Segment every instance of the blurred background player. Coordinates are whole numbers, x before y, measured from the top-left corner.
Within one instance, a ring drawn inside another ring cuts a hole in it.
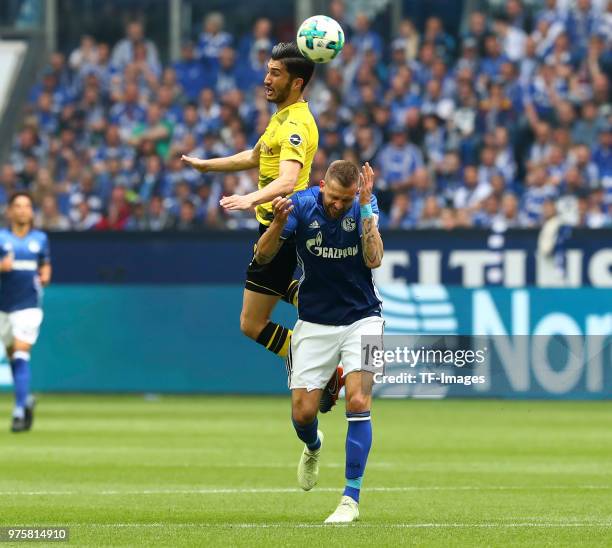
[[[50,253],[47,235],[43,232],[32,228],[33,218],[33,204],[31,196],[24,192],[19,192],[10,197],[8,210],[9,228],[0,230],[0,334],[10,362],[14,382],[15,402],[11,428],[13,432],[29,431],[33,422],[34,399],[30,394],[30,350],[37,340],[43,316],[42,307],[42,286],[49,284],[51,277]]]
[[[371,405],[372,371],[361,370],[361,336],[369,335],[382,336],[384,322],[381,316],[381,303],[374,286],[371,270],[380,266],[383,253],[383,243],[377,227],[378,205],[372,194],[374,174],[368,163],[362,168],[361,176],[356,165],[349,161],[339,160],[332,163],[319,187],[312,187],[295,195],[292,199],[278,198],[274,203],[274,221],[259,240],[255,257],[259,263],[270,263],[289,238],[295,237],[303,275],[300,285],[299,318],[294,330],[288,361],[289,382],[292,393],[292,421],[297,434],[305,445],[298,467],[298,482],[306,492],[317,484],[323,436],[318,429],[317,413],[323,390],[340,360],[344,366],[348,429],[346,439],[345,490],[338,508],[327,518],[326,523],[348,523],[359,518],[358,504],[362,479],[372,440],[370,413]],[[361,188],[357,199],[360,179]]]
[[[262,235],[273,220],[272,199],[281,196],[287,196],[308,186],[312,162],[318,146],[318,128],[302,94],[314,71],[314,63],[304,58],[294,43],[279,43],[273,49],[264,83],[266,100],[277,105],[277,110],[254,148],[229,157],[205,160],[183,155],[183,161],[202,172],[219,171],[239,171],[259,167],[259,190],[242,196],[234,195],[221,199],[221,205],[228,210],[247,210],[254,207],[259,224],[259,231]],[[294,241],[290,238],[270,263],[259,264],[255,256],[248,267],[240,323],[242,332],[282,358],[287,356],[291,335],[290,329],[270,321],[272,310],[281,298],[294,305],[297,294],[297,281],[292,280],[297,264]]]

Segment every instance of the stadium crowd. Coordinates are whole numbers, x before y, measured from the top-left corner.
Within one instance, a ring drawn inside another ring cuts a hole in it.
[[[612,225],[612,111],[610,103],[612,64],[612,2],[546,0],[542,10],[528,11],[520,0],[507,0],[502,13],[472,12],[465,32],[456,37],[444,30],[440,18],[430,17],[421,33],[408,18],[399,24],[399,34],[392,39],[382,38],[364,14],[358,14],[348,23],[341,0],[331,0],[330,11],[347,32],[347,43],[340,57],[328,65],[318,67],[307,96],[320,128],[320,142],[310,180],[316,185],[332,160],[343,158],[374,165],[383,228],[536,227],[557,211],[571,225],[595,228]],[[230,154],[254,145],[273,112],[263,93],[262,83],[274,38],[271,21],[262,16],[247,35],[239,37],[226,33],[222,14],[209,13],[196,40],[182,45],[180,61],[163,66],[156,45],[145,36],[143,24],[135,20],[127,24],[125,38],[112,46],[85,35],[70,54],[55,52],[31,93],[23,125],[15,139],[9,161],[0,168],[0,203],[4,204],[12,191],[24,188],[32,192],[37,206],[36,225],[47,230],[195,230],[207,228],[254,228],[252,212],[227,212],[218,206],[221,196],[255,189],[258,173],[201,174],[182,165],[181,154],[207,158]]]

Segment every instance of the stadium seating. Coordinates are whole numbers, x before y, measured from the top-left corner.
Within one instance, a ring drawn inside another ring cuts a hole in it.
[[[587,1],[563,10],[564,5],[518,15],[511,1],[502,13],[471,12],[466,32],[456,37],[445,31],[439,18],[431,16],[419,32],[410,20],[401,21],[397,37],[385,43],[364,14],[355,17],[346,46],[340,58],[318,69],[307,95],[320,127],[320,144],[311,175],[312,184],[321,179],[329,162],[340,157],[372,162],[376,170],[382,227],[400,229],[474,227],[535,227],[557,212],[571,225],[595,228],[612,225],[612,186],[610,81],[612,17]],[[180,230],[255,228],[250,212],[225,212],[218,204],[221,196],[255,189],[256,173],[200,175],[180,164],[181,153],[207,158],[229,154],[254,145],[272,113],[261,87],[274,38],[269,20],[259,19],[247,36],[235,36],[223,30],[223,18],[209,13],[200,35],[182,45],[180,61],[162,66],[157,46],[145,37],[141,23],[128,24],[126,37],[112,47],[86,35],[72,52],[55,52],[31,92],[21,131],[16,135],[9,162],[0,170],[0,201],[19,187],[33,191],[38,209],[37,223],[46,230]]]

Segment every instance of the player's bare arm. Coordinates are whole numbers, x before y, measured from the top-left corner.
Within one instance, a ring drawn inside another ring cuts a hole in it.
[[[383,243],[378,228],[376,220],[376,216],[372,213],[370,203],[372,193],[374,178],[374,172],[370,165],[366,162],[362,169],[360,176],[360,185],[359,202],[362,209],[362,238],[363,256],[366,266],[371,269],[377,268],[381,265],[383,254]]]
[[[279,177],[261,189],[243,196],[234,195],[220,199],[220,205],[229,210],[244,210],[249,209],[258,205],[270,202],[278,197],[283,197],[288,194],[292,193],[298,181],[299,174],[302,167],[300,162],[293,160],[282,160],[279,165]]]
[[[48,286],[51,280],[52,271],[51,264],[47,263],[40,266],[39,271],[39,275],[40,283],[44,286]]]
[[[274,214],[274,219],[267,230],[260,238],[257,244],[255,255],[255,260],[260,264],[266,264],[272,261],[280,249],[283,244],[281,237],[282,232],[287,222],[288,217],[293,207],[291,200],[283,197],[279,197],[273,200]]]
[[[13,261],[14,257],[13,253],[8,253],[0,262],[0,272],[8,272],[12,271],[13,267]]]
[[[229,172],[246,170],[258,167],[259,163],[260,147],[259,143],[252,149],[246,150],[231,156],[222,158],[206,159],[201,159],[185,155],[181,158],[184,163],[197,170],[203,173],[210,172]]]

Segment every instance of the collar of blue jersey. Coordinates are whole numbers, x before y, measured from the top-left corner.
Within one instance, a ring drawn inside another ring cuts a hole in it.
[[[8,226],[8,232],[14,237],[22,240],[26,238],[32,234],[34,230],[35,229],[31,226],[27,233],[26,233],[22,236],[18,236],[13,230],[12,226]]]

